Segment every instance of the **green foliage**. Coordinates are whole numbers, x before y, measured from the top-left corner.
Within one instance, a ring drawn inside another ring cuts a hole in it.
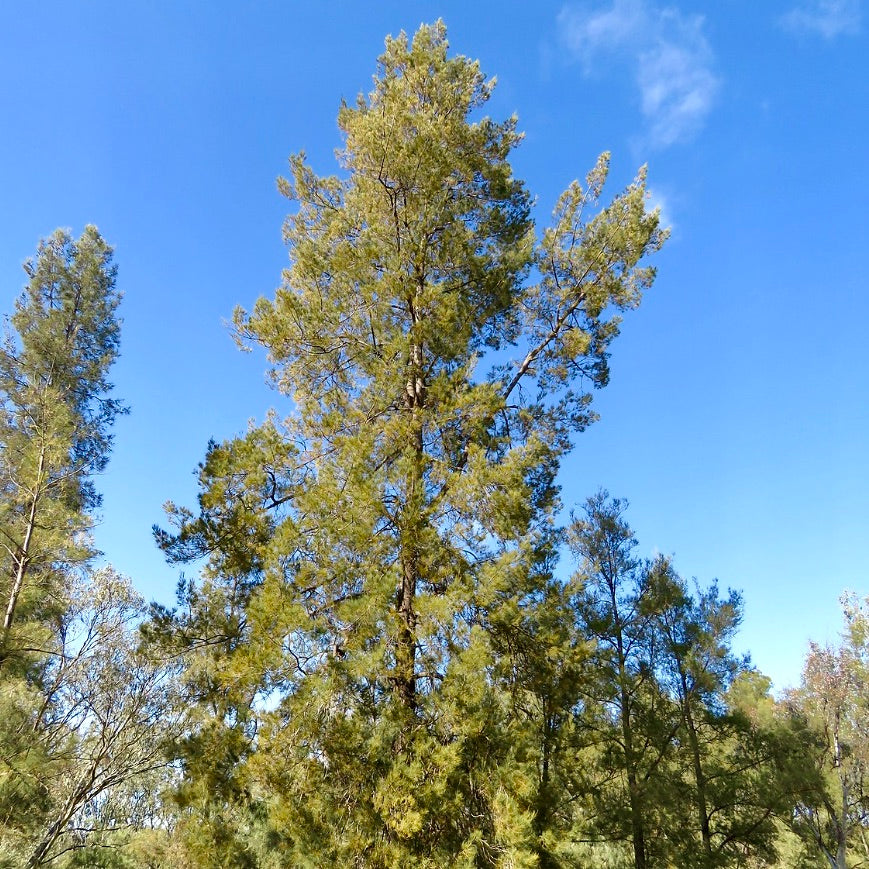
[[[558,647],[558,590],[547,578],[554,545],[555,473],[572,435],[593,420],[588,389],[606,384],[608,347],[618,330],[618,311],[634,307],[654,274],[642,261],[665,241],[655,213],[646,213],[644,175],[606,207],[597,206],[609,165],[604,154],[584,184],[573,184],[558,203],[553,224],[536,243],[528,193],[513,175],[508,156],[521,138],[514,118],[498,123],[480,114],[494,86],[467,57],[450,57],[441,23],[387,41],[372,93],[339,110],[341,176],[318,178],[300,154],[280,189],[298,205],[284,229],[292,260],[276,296],[234,316],[239,339],[267,348],[275,386],[294,400],[296,412],[285,421],[274,418],[235,441],[211,447],[201,471],[200,511],[169,509],[178,532],[157,537],[171,559],[208,558],[203,588],[190,590],[187,610],[157,613],[154,630],[188,643],[191,684],[207,673],[199,738],[218,727],[231,744],[255,720],[256,740],[232,750],[239,796],[266,810],[282,859],[295,865],[418,866],[539,866],[542,836],[550,828],[537,752],[559,750],[561,735],[534,742],[516,721],[516,683],[502,653],[543,661],[546,642],[531,650],[522,638],[528,619],[548,622]],[[544,703],[553,731],[569,731],[569,715],[553,706],[575,690],[564,681]],[[555,660],[536,682],[553,683]],[[194,752],[192,741],[183,755],[190,771]]]
[[[86,534],[93,520],[89,513],[100,503],[91,478],[105,467],[111,443],[110,425],[123,407],[109,395],[108,371],[118,353],[119,325],[115,312],[121,296],[114,290],[116,270],[111,261],[112,252],[94,227],[89,226],[78,241],[62,230],[40,244],[36,260],[24,266],[30,280],[11,317],[0,355],[0,589],[4,617],[0,630],[0,664],[8,674],[11,658],[20,658],[26,648],[43,646],[45,625],[64,608],[64,575],[70,566],[83,563],[93,554]]]
[[[802,763],[797,770],[797,805],[790,824],[792,830],[801,838],[808,853],[825,860],[835,869],[845,869],[865,859],[867,845],[865,825],[869,803],[869,711],[865,696],[869,655],[869,603],[847,594],[842,600],[846,628],[839,647],[811,645],[805,663],[801,688],[786,699],[788,722],[794,741],[800,746]]]
[[[34,831],[49,822],[54,799],[53,784],[65,769],[66,737],[55,739],[53,664],[62,644],[58,626],[65,622],[75,569],[94,555],[87,532],[99,500],[91,478],[105,467],[111,443],[110,425],[123,407],[109,395],[108,371],[118,352],[119,324],[115,314],[119,301],[111,250],[91,225],[77,241],[62,230],[40,243],[36,259],[24,265],[29,281],[9,320],[0,353],[0,636],[0,744],[5,761],[0,778],[0,816],[3,820],[2,851],[20,855]]]
[[[294,403],[288,419],[274,414],[227,443],[210,443],[200,468],[198,509],[166,505],[173,531],[154,530],[158,544],[173,564],[198,563],[201,579],[179,581],[177,608],[151,607],[111,567],[93,572],[89,528],[100,501],[92,480],[107,462],[118,404],[106,377],[118,351],[117,293],[110,249],[92,226],[76,241],[62,231],[41,244],[0,354],[0,867],[223,869],[464,867],[474,869],[798,867],[862,865],[866,808],[868,607],[852,596],[845,600],[846,636],[838,648],[811,647],[801,689],[777,703],[766,679],[730,650],[743,613],[740,594],[687,585],[669,559],[640,560],[622,502],[599,492],[563,533],[557,526],[559,465],[576,435],[595,419],[590,394],[609,382],[608,355],[623,312],[636,307],[655,275],[647,260],[667,238],[646,206],[645,171],[608,205],[601,202],[610,156],[602,154],[584,182],[570,184],[538,238],[527,188],[512,174],[510,155],[521,139],[515,117],[498,123],[482,114],[494,86],[472,60],[450,56],[442,22],[386,41],[372,92],[339,110],[339,175],[320,178],[299,154],[278,186],[297,206],[284,227],[291,260],[276,295],[234,315],[238,343],[266,348],[275,387]],[[554,577],[559,548],[568,542],[577,568],[567,583]]]
[[[693,595],[666,559],[657,560],[653,572],[658,598],[663,604],[655,622],[661,643],[661,679],[667,692],[678,704],[679,722],[671,774],[671,792],[681,795],[667,821],[666,835],[681,866],[731,866],[749,858],[771,861],[776,858],[777,818],[793,809],[786,793],[778,786],[779,768],[774,735],[756,721],[729,706],[731,688],[737,680],[758,684],[758,674],[748,668],[748,659],[737,659],[729,649],[742,617],[742,597],[733,591],[721,598],[716,584]],[[755,707],[767,701],[765,684],[761,696],[755,696]]]
[[[733,591],[722,598],[716,585],[692,593],[665,557],[643,563],[633,555],[636,543],[624,516],[626,502],[610,499],[605,492],[591,498],[568,532],[578,568],[570,587],[578,637],[596,641],[584,679],[580,682],[581,702],[575,705],[578,729],[589,748],[575,759],[589,772],[569,793],[576,803],[586,793],[585,811],[576,814],[574,837],[632,843],[633,866],[716,867],[775,861],[780,829],[775,820],[791,812],[794,805],[786,774],[792,764],[784,732],[771,710],[763,719],[757,711],[773,701],[765,695],[769,684],[731,653],[730,644],[741,619],[741,597]],[[751,716],[738,706],[751,707]]]
[[[124,830],[151,822],[160,815],[160,791],[168,785],[167,742],[183,728],[183,714],[173,697],[174,667],[148,658],[138,647],[138,623],[144,615],[144,604],[126,579],[109,568],[84,576],[78,584],[69,586],[69,608],[61,619],[54,639],[56,651],[45,658],[42,684],[17,699],[12,690],[21,691],[22,680],[5,680],[0,698],[6,712],[16,709],[18,716],[5,718],[2,730],[4,765],[0,796],[3,825],[0,847],[15,855],[15,865],[46,866],[64,854],[84,848],[101,852],[119,848],[125,841]]]

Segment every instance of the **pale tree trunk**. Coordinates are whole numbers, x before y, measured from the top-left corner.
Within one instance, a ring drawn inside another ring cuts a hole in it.
[[[55,820],[46,830],[30,857],[26,865],[27,869],[33,869],[45,864],[45,859],[54,844],[76,811],[82,804],[92,790],[97,777],[97,762],[95,761],[71,792]]]
[[[833,728],[833,765],[837,770],[842,793],[841,810],[841,815],[836,817],[832,806],[828,803],[828,808],[835,827],[836,837],[836,850],[835,854],[823,847],[832,869],[847,869],[846,855],[847,849],[848,819],[848,803],[849,791],[842,764],[842,750],[839,737],[838,715]]]
[[[847,869],[846,858],[847,837],[848,829],[848,787],[846,782],[842,779],[842,813],[840,821],[837,827],[838,838],[836,860],[836,869]]]
[[[40,451],[35,486],[34,484],[23,541],[19,550],[15,557],[16,566],[15,575],[12,586],[4,617],[3,626],[4,636],[9,632],[13,624],[16,607],[19,599],[30,562],[30,551],[34,529],[36,525],[37,509],[41,493],[42,481],[45,465],[45,444]]]

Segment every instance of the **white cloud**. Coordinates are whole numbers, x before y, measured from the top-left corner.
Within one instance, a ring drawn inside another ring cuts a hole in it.
[[[569,50],[583,62],[589,73],[594,61],[601,53],[616,51],[636,43],[640,38],[646,26],[648,14],[641,0],[614,0],[612,9],[594,12],[572,6],[564,7],[557,18],[562,38]]]
[[[559,15],[558,23],[564,45],[572,56],[581,62],[586,74],[590,74],[602,64],[614,60],[626,61],[633,67],[639,93],[641,110],[647,122],[650,144],[663,147],[691,138],[701,128],[713,105],[721,82],[713,72],[714,56],[703,31],[704,19],[698,15],[684,15],[676,9],[658,7],[648,0],[613,0],[610,8],[594,9],[584,6],[566,6]]]
[[[672,210],[669,195],[661,191],[661,188],[649,188],[647,191],[647,200],[646,205],[649,210],[658,210],[660,215],[660,226],[669,228],[673,233],[676,228],[672,215]]]
[[[790,30],[813,32],[829,40],[844,34],[855,34],[859,32],[861,23],[861,0],[804,0],[780,19],[781,23]]]

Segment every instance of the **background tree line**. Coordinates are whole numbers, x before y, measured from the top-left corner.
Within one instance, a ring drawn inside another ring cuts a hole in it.
[[[89,532],[100,500],[93,480],[109,459],[112,420],[124,410],[107,379],[120,342],[112,252],[93,226],[78,239],[60,230],[38,248],[0,353],[0,591],[5,615],[0,636],[0,865],[203,867],[672,867],[855,866],[869,857],[864,818],[866,603],[845,600],[846,632],[839,648],[810,648],[801,689],[775,700],[766,679],[730,648],[743,612],[740,594],[685,581],[669,558],[640,559],[624,501],[595,493],[561,527],[560,461],[595,417],[591,394],[609,380],[608,357],[622,312],[635,308],[655,277],[648,260],[667,239],[656,211],[647,211],[645,173],[606,203],[607,153],[559,198],[550,225],[537,232],[526,186],[513,176],[508,157],[521,138],[514,117],[497,123],[481,113],[494,86],[468,58],[450,56],[442,23],[387,41],[372,93],[339,111],[339,175],[320,178],[299,154],[279,187],[297,206],[283,228],[291,259],[275,297],[234,315],[238,341],[266,348],[275,388],[292,399],[294,411],[206,449],[196,508],[168,505],[169,528],[154,535],[170,562],[201,567],[199,580],[179,582],[177,607],[146,606],[127,579],[96,563]]]

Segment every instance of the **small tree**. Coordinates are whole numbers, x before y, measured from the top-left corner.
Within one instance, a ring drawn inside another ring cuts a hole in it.
[[[33,736],[50,762],[41,773],[41,782],[51,795],[44,821],[32,843],[26,865],[32,867],[50,864],[61,854],[91,848],[97,852],[120,846],[133,830],[146,824],[155,808],[161,778],[168,784],[168,745],[182,735],[186,717],[177,692],[177,664],[153,658],[141,649],[139,626],[146,612],[145,601],[135,592],[129,580],[109,567],[84,576],[72,589],[70,605],[60,623],[59,648],[46,667],[44,701],[33,727]]]

